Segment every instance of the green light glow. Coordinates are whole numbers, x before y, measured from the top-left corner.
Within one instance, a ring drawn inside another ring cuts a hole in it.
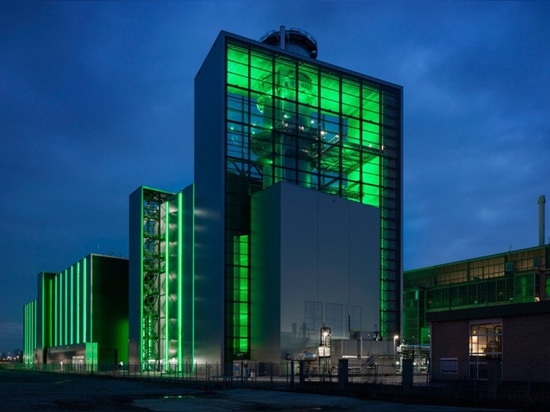
[[[273,57],[256,51],[250,52],[250,75],[248,66],[249,52],[246,48],[230,45],[227,51],[227,79],[230,92],[247,98],[249,87],[256,98],[256,105],[253,100],[250,106],[235,107],[230,110],[251,111],[253,126],[261,131],[253,130],[249,134],[262,139],[278,138],[274,131],[279,129],[282,121],[285,134],[296,133],[299,138],[305,133],[316,135],[323,144],[321,151],[322,156],[316,156],[299,166],[305,168],[299,173],[289,174],[282,169],[288,167],[284,159],[276,160],[272,168],[269,151],[273,144],[252,141],[252,149],[264,166],[264,186],[300,176],[298,182],[334,194],[340,193],[348,199],[379,207],[380,188],[380,91],[355,79],[342,78],[309,65],[297,63],[282,57]],[[234,123],[227,127],[235,133],[241,126]],[[262,111],[261,116],[254,115],[255,105]],[[282,153],[286,148],[277,144],[277,152]],[[228,147],[228,154],[233,155],[240,153]],[[249,155],[243,150],[239,156],[243,158]],[[238,119],[244,116],[233,116],[230,112],[228,117]],[[314,146],[308,150],[305,145],[304,151],[311,152]],[[308,105],[296,105],[297,101]],[[275,68],[272,74],[273,63]]]
[[[143,338],[144,334],[143,329],[145,324],[144,313],[144,280],[144,241],[145,243],[144,234],[144,225],[140,223],[140,233],[141,247],[139,248],[140,258],[139,266],[140,270],[139,283],[140,303],[139,322],[140,328],[138,344],[139,356],[139,361],[142,362],[144,358],[144,345],[145,343]],[[145,189],[142,187],[141,192],[140,222],[144,222]]]
[[[148,188],[142,187],[141,196],[142,201],[140,210],[141,218],[140,233],[141,237],[140,258],[140,328],[138,341],[140,361],[143,368],[148,368],[151,360],[166,362],[166,359],[171,359],[171,351],[175,349],[169,344],[172,337],[171,330],[176,308],[172,308],[174,299],[173,294],[177,294],[177,289],[168,283],[174,280],[173,270],[178,267],[176,263],[169,263],[172,249],[166,237],[173,239],[173,235],[168,234],[169,229],[172,222],[167,215],[171,212],[169,199],[173,199],[173,194]]]
[[[80,302],[81,291],[80,282],[81,273],[80,269],[81,263],[79,260],[76,265],[76,284],[77,282],[76,289],[77,293],[76,294],[76,332],[77,330],[76,337],[76,344],[82,343],[81,338],[82,335],[80,325],[80,311],[81,313]]]
[[[89,263],[89,259],[85,258],[83,262],[83,266],[82,281],[83,286],[82,319],[83,324],[82,328],[83,336],[83,342],[87,342],[88,338],[87,333],[87,320],[89,315],[88,298],[87,300],[88,292],[88,283],[87,270]]]
[[[194,365],[195,355],[195,308],[194,304],[195,300],[195,263],[194,259],[195,255],[195,246],[196,242],[195,236],[196,218],[195,213],[196,209],[195,200],[196,199],[195,192],[195,187],[193,184],[192,189],[191,207],[187,209],[191,212],[191,220],[192,222],[189,228],[191,232],[191,241],[189,245],[193,252],[189,255],[192,257],[190,272],[191,282],[191,303],[190,301],[191,309],[191,314],[190,318],[192,323],[190,326],[191,335],[189,340],[191,343],[191,360]]]
[[[401,194],[400,169],[399,92],[374,81],[335,71],[291,58],[236,44],[228,44],[226,52],[227,108],[226,175],[248,180],[249,187],[241,193],[231,193],[232,198],[243,197],[284,180],[375,207],[380,209],[380,237],[385,249],[381,254],[380,270],[381,316],[380,330],[385,334],[397,331],[396,326],[399,319],[398,287],[400,276],[400,260],[401,213],[399,204]],[[226,264],[226,281],[235,288],[230,298],[237,302],[250,301],[249,292],[244,286],[244,265],[234,259]],[[233,352],[240,348],[239,305],[231,307],[228,303],[225,310],[232,311],[238,319],[226,329],[235,335],[226,337],[226,341],[234,343]],[[247,232],[245,228],[240,228],[227,237],[226,250],[237,250],[233,238]],[[230,219],[239,217],[240,209],[227,206],[226,215]],[[384,225],[394,228],[384,230]],[[226,231],[234,229],[228,225]]]
[[[183,205],[183,193],[179,192],[177,196],[177,257],[178,255],[177,264],[177,312],[177,355],[178,367],[183,364],[184,359],[183,354],[183,341],[184,337],[183,332],[183,323],[184,319],[183,304],[184,301],[183,286],[184,275],[183,270],[183,232],[184,228],[183,223],[183,216],[184,212]]]
[[[38,303],[36,299],[24,305],[23,316],[23,362],[27,365],[32,365],[34,362],[34,349],[37,348],[38,337],[37,332],[37,327],[38,315],[37,313]]]
[[[45,275],[43,272],[40,276],[40,283],[41,303],[41,317],[40,321],[42,326],[41,329],[41,334],[40,338],[42,347],[46,347],[46,333],[48,325],[46,320],[47,314],[46,308],[47,304],[47,285]]]
[[[62,317],[63,313],[63,309],[62,304],[63,304],[62,285],[62,273],[58,274],[57,291],[57,323],[56,327],[57,331],[58,339],[56,343],[58,345],[62,345],[63,340],[62,335],[63,330],[62,329],[63,321]]]
[[[68,337],[69,327],[68,316],[69,318],[69,305],[68,282],[68,270],[63,271],[63,275],[64,283],[63,281],[64,295],[63,308],[64,318],[64,333],[63,337],[62,344],[67,345],[69,341]]]
[[[233,296],[233,329],[232,333],[234,338],[232,342],[236,345],[233,348],[234,353],[249,353],[249,256],[249,235],[242,235],[234,237],[234,264],[235,270]]]
[[[54,279],[48,279],[48,294],[49,298],[48,303],[48,324],[47,322],[48,328],[48,342],[43,346],[52,346],[53,344],[54,331],[53,327],[54,323],[54,302],[53,298],[54,290]]]
[[[70,266],[69,289],[69,293],[70,297],[69,306],[69,324],[70,328],[69,339],[69,344],[74,344],[74,315],[75,311],[74,292],[74,266]]]
[[[52,302],[53,310],[53,319],[54,321],[52,322],[53,336],[54,338],[52,344],[55,346],[59,345],[58,344],[58,334],[57,330],[58,324],[57,319],[57,307],[58,301],[57,296],[58,296],[57,292],[57,288],[58,278],[56,275],[53,280],[53,298],[51,302]]]
[[[165,254],[164,258],[165,264],[165,270],[164,275],[165,279],[164,284],[164,306],[163,310],[165,318],[164,333],[164,366],[165,370],[168,370],[170,363],[170,341],[171,337],[170,330],[172,314],[171,314],[169,305],[170,297],[170,263],[171,253],[170,240],[171,242],[170,233],[170,202],[164,202],[165,214],[164,218],[165,232]]]

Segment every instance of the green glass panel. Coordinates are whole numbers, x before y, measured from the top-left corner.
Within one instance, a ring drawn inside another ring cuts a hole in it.
[[[310,106],[318,106],[318,71],[316,68],[306,65],[299,65],[298,76],[298,99],[300,103]]]
[[[230,85],[242,88],[248,88],[248,50],[234,46],[229,46],[227,50],[227,83]]]
[[[295,63],[280,57],[275,59],[275,95],[280,98],[292,101],[296,101],[297,84],[298,82],[296,78],[297,76]]]
[[[237,63],[247,64],[248,60],[248,50],[245,48],[237,46],[237,45],[232,44],[227,46],[227,57],[228,61],[239,62]]]
[[[321,73],[321,85],[320,89],[321,93],[321,99],[320,101],[321,105],[321,109],[326,110],[337,113],[340,112],[340,91],[339,78],[334,75],[322,72]]]
[[[360,87],[359,82],[348,79],[343,79],[342,84],[342,114],[347,117],[360,118],[360,104],[361,100],[360,93]]]
[[[362,144],[366,147],[380,149],[380,128],[378,124],[363,121],[361,127],[362,125]]]
[[[251,53],[250,80],[250,85],[252,90],[262,97],[261,102],[264,98],[267,101],[272,99],[274,78],[272,70],[272,59],[268,56],[254,52]]]
[[[361,139],[361,131],[360,129],[361,125],[359,120],[357,119],[350,118],[347,122],[347,133],[344,134],[347,138],[347,142],[350,144],[355,145],[359,145],[361,142],[360,137]]]

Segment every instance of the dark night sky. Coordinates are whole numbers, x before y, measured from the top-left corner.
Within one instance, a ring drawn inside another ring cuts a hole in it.
[[[0,187],[2,195],[0,206],[0,352],[22,347],[22,314],[24,304],[36,298],[36,275],[43,270],[59,272],[91,252],[128,256],[128,195],[141,184],[176,192],[193,181],[193,77],[221,29],[254,39],[282,25],[304,29],[318,39],[320,60],[404,86],[404,268],[410,269],[538,245],[538,195],[550,195],[549,166],[550,140],[550,2],[542,1],[273,1],[202,1],[170,2],[0,2]]]

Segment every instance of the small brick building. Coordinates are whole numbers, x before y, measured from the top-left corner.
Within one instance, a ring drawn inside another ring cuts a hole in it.
[[[504,382],[550,382],[550,361],[548,357],[548,344],[550,340],[550,300],[537,302],[428,313],[425,318],[431,324],[431,376],[433,380],[462,380],[468,378],[487,379],[491,373],[498,373],[498,380]]]

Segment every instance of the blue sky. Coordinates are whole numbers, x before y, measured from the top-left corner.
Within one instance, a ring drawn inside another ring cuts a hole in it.
[[[0,352],[22,347],[22,306],[36,297],[36,276],[41,270],[60,271],[91,252],[128,256],[128,195],[141,184],[176,192],[193,181],[193,79],[220,29],[255,39],[282,25],[309,31],[319,42],[318,59],[404,86],[404,268],[410,269],[538,245],[538,195],[550,195],[549,167],[550,139],[550,2],[542,1],[249,1],[203,1],[157,2],[0,2],[0,192],[0,259]]]

